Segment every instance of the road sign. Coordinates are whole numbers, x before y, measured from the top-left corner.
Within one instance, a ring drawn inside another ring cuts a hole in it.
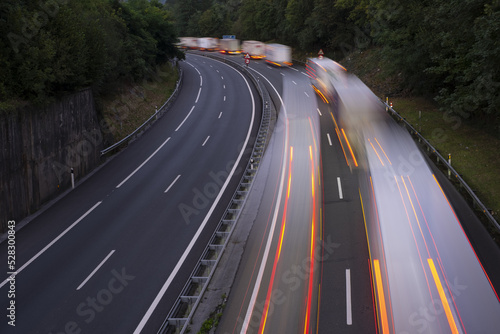
[[[250,59],[251,58],[249,54],[250,53],[246,53],[244,57],[246,59]]]
[[[250,59],[245,57],[245,64],[247,64],[248,65],[250,61]]]
[[[235,35],[223,35],[223,39],[235,39]]]
[[[318,57],[319,59],[323,59],[323,57],[324,53],[322,49],[320,49],[318,53]]]

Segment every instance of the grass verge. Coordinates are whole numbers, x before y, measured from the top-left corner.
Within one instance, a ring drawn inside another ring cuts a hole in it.
[[[123,84],[116,88],[113,93],[102,97],[101,102],[103,116],[116,143],[131,133],[136,129],[155,113],[156,107],[160,108],[163,104],[171,95],[175,89],[178,74],[177,69],[169,63],[160,67],[155,74],[139,83],[129,84]]]

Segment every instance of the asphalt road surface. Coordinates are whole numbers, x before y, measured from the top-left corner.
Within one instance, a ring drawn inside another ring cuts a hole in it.
[[[223,194],[233,192],[242,169],[238,164],[248,158],[246,150],[253,137],[260,111],[260,102],[254,89],[240,73],[220,62],[190,55],[181,64],[184,70],[184,81],[182,89],[171,110],[140,138],[57,203],[42,213],[16,234],[16,252],[17,274],[15,278],[15,327],[8,325],[6,316],[0,323],[0,333],[151,333],[157,330],[180,291],[227,204],[228,199]],[[11,299],[7,296],[10,283],[6,281],[7,245],[4,241],[0,246],[0,260],[4,269],[0,292],[0,304],[5,313]]]

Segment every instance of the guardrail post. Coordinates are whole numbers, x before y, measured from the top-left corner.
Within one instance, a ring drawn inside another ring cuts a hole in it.
[[[451,175],[451,171],[449,167],[451,166],[451,153],[449,153],[448,158],[448,165],[449,163],[448,172],[448,177],[450,180]]]
[[[71,168],[71,180],[72,188],[73,190],[75,186],[74,177],[74,170],[75,169]]]

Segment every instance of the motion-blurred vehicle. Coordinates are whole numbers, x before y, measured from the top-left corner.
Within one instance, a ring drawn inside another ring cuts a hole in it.
[[[306,70],[311,79],[311,84],[318,95],[327,103],[336,99],[335,83],[345,80],[347,76],[347,71],[342,65],[328,58],[308,58],[306,65]]]
[[[224,54],[240,54],[241,52],[240,45],[240,41],[237,39],[221,39],[219,42],[220,52]]]
[[[266,44],[262,42],[258,41],[251,40],[247,40],[242,43],[242,50],[244,54],[248,53],[251,58],[254,59],[260,59],[265,58],[265,52]]]
[[[194,37],[181,37],[179,38],[180,42],[179,44],[182,49],[198,49],[198,38]]]
[[[208,37],[198,38],[198,44],[199,50],[204,51],[213,51],[218,50],[219,46],[219,40],[218,38]]]
[[[280,44],[267,44],[265,50],[266,62],[275,66],[283,67],[284,66],[292,66],[291,48],[288,46]]]

